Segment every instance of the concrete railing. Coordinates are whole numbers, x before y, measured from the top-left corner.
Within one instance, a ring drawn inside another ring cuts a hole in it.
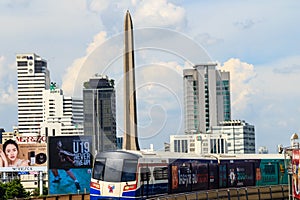
[[[277,185],[275,186],[254,187],[240,188],[235,188],[223,189],[204,191],[198,191],[186,193],[178,194],[174,194],[166,196],[162,196],[154,198],[148,198],[154,200],[154,199],[158,200],[210,200],[214,199],[227,200],[256,200],[279,199],[288,199],[288,185]]]

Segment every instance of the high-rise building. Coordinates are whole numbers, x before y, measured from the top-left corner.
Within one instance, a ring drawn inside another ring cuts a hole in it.
[[[39,56],[33,53],[29,53],[27,54],[17,54],[16,59],[18,79],[18,125],[19,133],[25,135],[38,135],[40,131],[40,127],[43,120],[43,90],[49,89],[50,83],[50,74],[47,68],[47,62]]]
[[[57,88],[56,83],[51,82],[49,90],[43,90],[43,102],[44,100],[43,107],[44,113],[43,118],[43,122],[41,125],[41,136],[47,136],[70,135],[68,134],[77,135],[83,135],[83,100],[78,98],[64,96],[61,89]]]
[[[216,69],[217,64],[213,63],[209,63],[205,64],[197,65],[191,69],[187,69],[183,70],[184,88],[184,101],[185,123],[185,132],[190,134],[191,133],[197,134],[198,133],[205,133],[210,127],[218,125],[219,121],[230,120],[231,118],[230,88],[230,79],[229,72],[221,71]]]
[[[2,143],[3,135],[4,131],[5,132],[4,128],[0,128],[0,143]]]
[[[113,150],[117,148],[116,123],[116,104],[114,84],[114,80],[110,79],[106,76],[97,75],[94,77],[89,79],[89,81],[84,83],[83,93],[84,113],[84,134],[93,136],[93,143],[94,151],[99,152],[109,150]]]

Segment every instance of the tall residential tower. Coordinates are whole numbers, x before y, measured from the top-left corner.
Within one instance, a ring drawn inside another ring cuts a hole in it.
[[[220,71],[215,68],[217,64],[213,63],[203,64],[194,66],[193,69],[186,69],[183,71],[184,85],[185,129],[185,133],[205,133],[210,127],[218,125],[220,121],[227,121],[231,120],[230,90],[230,79],[229,72]]]

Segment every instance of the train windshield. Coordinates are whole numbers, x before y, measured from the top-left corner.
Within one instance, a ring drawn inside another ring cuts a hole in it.
[[[93,173],[93,178],[99,180],[103,180],[104,176],[104,171],[105,161],[106,160],[103,159],[95,161]]]
[[[122,181],[123,182],[132,181],[136,180],[137,160],[129,160],[117,159],[107,158],[105,159],[98,159],[95,161],[93,173],[93,178],[99,180],[110,182],[118,182]]]
[[[121,181],[124,182],[128,181],[132,181],[136,180],[137,163],[137,160],[124,160],[124,165],[122,174],[122,178]]]

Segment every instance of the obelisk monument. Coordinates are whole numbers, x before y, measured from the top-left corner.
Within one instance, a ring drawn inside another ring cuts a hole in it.
[[[126,13],[124,27],[124,56],[123,60],[124,64],[124,124],[123,145],[123,149],[128,150],[140,150],[138,141],[137,128],[136,98],[135,77],[134,49],[133,26],[131,16],[128,10]]]

